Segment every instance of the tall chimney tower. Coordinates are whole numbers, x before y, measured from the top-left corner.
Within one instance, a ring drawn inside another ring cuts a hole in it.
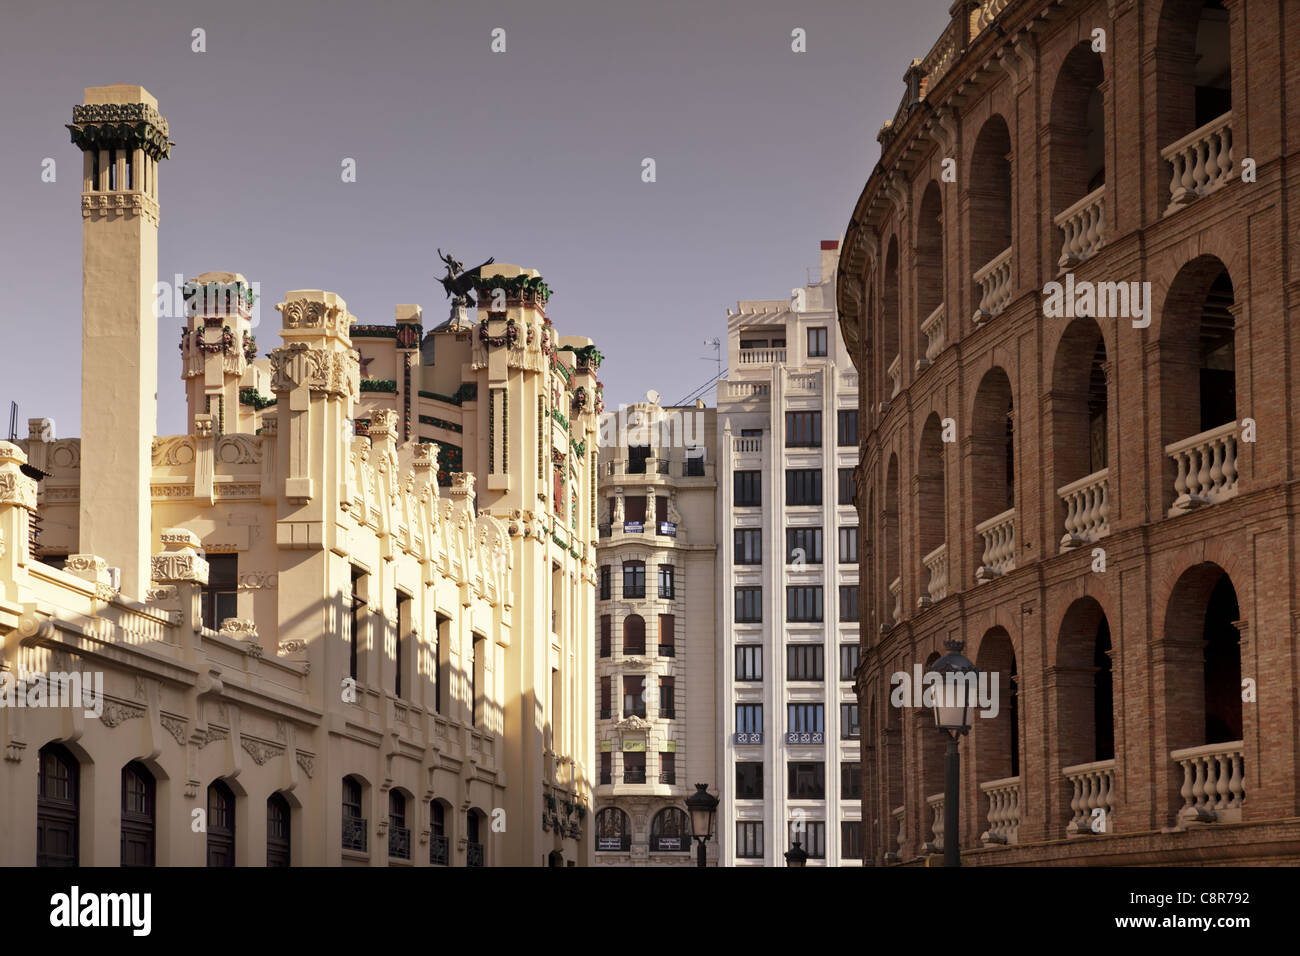
[[[83,322],[80,515],[80,551],[104,558],[110,566],[120,566],[122,593],[142,601],[148,586],[151,542],[151,447],[156,427],[157,381],[157,319],[154,308],[157,261],[159,160],[169,156],[168,123],[158,112],[156,99],[140,86],[114,85],[86,89],[84,105],[74,106],[71,139],[83,152]]]

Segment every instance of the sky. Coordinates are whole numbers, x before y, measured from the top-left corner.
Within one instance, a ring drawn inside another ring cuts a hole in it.
[[[562,335],[589,335],[605,356],[600,375],[609,407],[641,399],[652,387],[668,402],[687,396],[717,372],[710,339],[726,337],[726,311],[740,299],[785,298],[819,262],[819,241],[840,238],[879,152],[875,134],[898,106],[909,61],[926,53],[947,23],[948,0],[692,0],[336,2],[66,2],[8,4],[0,31],[0,220],[0,339],[8,355],[0,400],[18,402],[19,438],[29,417],[54,417],[59,438],[79,435],[81,282],[80,156],[64,127],[88,85],[141,84],[156,97],[176,144],[160,175],[159,279],[230,270],[261,284],[261,352],[278,345],[276,304],[288,290],[319,288],[338,293],[361,323],[391,324],[398,303],[420,303],[428,330],[447,317],[438,247],[471,266],[489,258],[539,270],[553,291],[547,312]],[[186,431],[177,317],[159,320],[159,435]],[[794,29],[806,31],[806,52],[792,51]],[[46,158],[55,160],[55,182],[41,181]],[[655,182],[643,182],[644,159],[654,159]],[[491,50],[496,29],[504,30],[505,52]],[[343,182],[347,159],[355,160],[356,182]],[[203,29],[206,50],[195,52],[194,30]]]

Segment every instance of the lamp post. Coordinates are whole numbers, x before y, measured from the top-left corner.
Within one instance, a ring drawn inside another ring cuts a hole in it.
[[[702,868],[707,866],[707,857],[706,844],[713,834],[714,819],[719,800],[707,791],[707,784],[696,783],[696,792],[684,801],[690,816],[693,836],[697,842],[697,866]]]
[[[795,839],[791,848],[783,854],[788,867],[804,867],[808,858],[808,853],[801,846],[801,840]]]
[[[940,683],[935,689],[935,703],[933,711],[937,728],[948,736],[945,761],[944,848],[944,867],[960,867],[959,836],[959,779],[960,761],[957,738],[968,733],[971,726],[971,702],[976,699],[976,683],[978,672],[972,662],[960,653],[965,643],[957,639],[949,639],[944,642],[948,654],[936,661],[930,672],[939,676]]]

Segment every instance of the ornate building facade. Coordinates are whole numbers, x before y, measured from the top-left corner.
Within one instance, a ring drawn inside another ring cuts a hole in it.
[[[590,633],[595,619],[594,406],[599,400],[589,339],[554,341],[541,278],[508,266],[487,278],[503,289],[477,341],[457,337],[431,371],[419,364],[419,307],[401,307],[392,334],[357,325],[342,297],[320,290],[294,290],[279,305],[282,344],[260,359],[251,332],[252,290],[238,273],[208,273],[191,281],[181,345],[190,427],[185,435],[155,436],[158,162],[169,154],[168,129],[153,97],[138,86],[89,88],[69,127],[83,154],[83,438],[58,439],[49,420],[32,419],[27,441],[0,444],[0,728],[5,752],[0,768],[0,863],[23,865],[584,865],[592,862]],[[361,367],[370,361],[404,363],[400,380],[418,392],[423,376],[454,378],[439,431],[413,428],[412,405],[374,401]],[[400,348],[396,358],[368,345],[386,337]],[[438,444],[467,434],[455,456]],[[529,326],[522,348],[507,329]],[[584,386],[591,408],[584,412],[575,396]]]
[[[932,50],[908,68],[902,105],[880,132],[882,155],[851,215],[838,275],[839,318],[860,376],[861,450],[855,490],[861,524],[862,658],[856,681],[861,704],[866,858],[877,863],[912,863],[957,839],[967,863],[1227,863],[1300,861],[1295,670],[1290,661],[1299,610],[1292,489],[1299,451],[1290,423],[1295,381],[1289,220],[1295,215],[1294,148],[1284,134],[1299,121],[1284,65],[1300,48],[1300,19],[1292,6],[1241,0],[962,0]],[[943,740],[925,709],[894,706],[896,675],[926,670],[954,639],[999,690],[961,742],[961,830],[943,833]]]
[[[715,710],[717,522],[716,410],[697,405],[665,408],[654,402],[639,403],[606,414],[599,480],[599,575],[596,680],[597,709],[596,856],[599,865],[696,865],[684,802],[696,782],[715,781],[718,736]],[[716,862],[718,840],[708,843],[709,860]]]

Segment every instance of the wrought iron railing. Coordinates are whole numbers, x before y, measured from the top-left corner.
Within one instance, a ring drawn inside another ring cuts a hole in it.
[[[367,819],[358,817],[344,817],[342,823],[342,848],[346,850],[353,850],[363,852],[367,851]]]

